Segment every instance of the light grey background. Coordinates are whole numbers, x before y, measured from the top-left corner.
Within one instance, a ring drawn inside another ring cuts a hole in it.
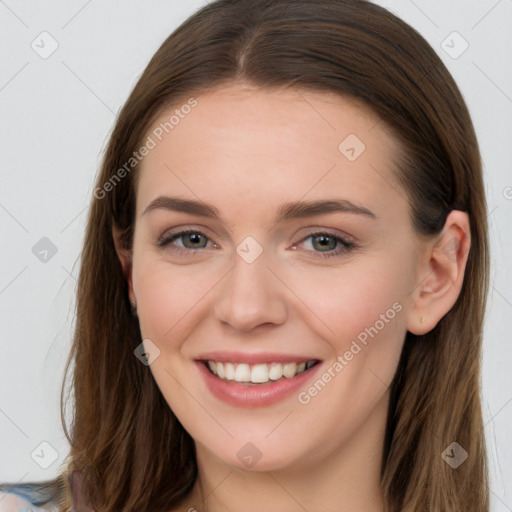
[[[105,1],[52,0],[44,3],[0,0],[0,221],[1,239],[0,266],[0,378],[0,481],[36,481],[54,477],[69,448],[60,423],[59,396],[64,367],[70,347],[75,287],[87,209],[101,156],[116,115],[148,61],[171,31],[205,2],[200,0]],[[512,77],[510,53],[512,46],[512,0],[482,0],[478,2],[434,0],[381,0],[377,2],[393,11],[414,27],[429,41],[453,74],[469,106],[477,132],[485,166],[493,260],[492,281],[485,334],[483,370],[483,403],[491,470],[493,512],[512,511],[512,390],[510,318],[512,314],[512,273],[506,271],[511,260],[512,232],[509,221],[512,215]],[[45,236],[57,247],[57,253],[42,263],[31,250]],[[56,460],[45,470],[36,463],[47,465],[55,452]],[[53,45],[59,44],[53,54],[45,58]]]

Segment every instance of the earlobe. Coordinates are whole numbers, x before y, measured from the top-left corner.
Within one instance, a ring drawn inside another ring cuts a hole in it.
[[[411,333],[418,335],[425,334],[433,329],[441,319],[455,304],[462,288],[470,246],[470,227],[468,214],[454,209],[447,217],[443,231],[433,240],[426,243],[420,268],[420,283],[414,291],[413,303],[408,321],[407,328]]]
[[[126,280],[128,287],[129,299],[132,305],[137,302],[133,291],[132,276],[132,250],[124,247],[121,241],[121,232],[117,226],[113,225],[112,230],[112,234],[116,253],[120,262],[123,274]]]

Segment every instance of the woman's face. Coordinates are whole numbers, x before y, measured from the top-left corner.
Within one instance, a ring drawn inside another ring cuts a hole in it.
[[[169,406],[196,443],[198,458],[255,470],[269,470],[317,463],[329,455],[347,449],[362,451],[369,441],[382,441],[387,410],[389,385],[396,369],[412,309],[410,295],[421,279],[417,266],[421,245],[412,227],[406,194],[396,182],[393,160],[399,147],[375,116],[351,100],[325,93],[287,90],[250,89],[238,84],[197,96],[194,101],[175,106],[159,118],[148,133],[148,150],[140,169],[130,286],[137,308],[144,345],[153,361],[149,367]]]

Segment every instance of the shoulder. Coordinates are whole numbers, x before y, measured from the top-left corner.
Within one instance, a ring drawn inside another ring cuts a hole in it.
[[[30,503],[24,500],[13,494],[9,493],[0,492],[0,512],[21,512],[30,510]]]
[[[24,499],[13,493],[8,493],[0,492],[0,512],[38,512],[42,510],[39,508],[35,508],[32,503]]]
[[[64,482],[60,475],[57,479],[40,482],[18,483],[19,484],[0,483],[0,512],[59,512],[62,508],[58,502],[63,499],[63,495],[69,493],[63,489]],[[72,470],[67,478],[70,496],[66,497],[65,501],[71,498],[73,510],[84,512],[94,512],[85,496],[84,489],[85,491],[84,477],[81,471],[77,470]],[[69,507],[68,503],[65,507]]]
[[[15,484],[11,485],[7,484],[0,485],[0,512],[58,512],[59,509],[56,496],[52,492],[48,485],[41,483],[29,483],[25,484]]]

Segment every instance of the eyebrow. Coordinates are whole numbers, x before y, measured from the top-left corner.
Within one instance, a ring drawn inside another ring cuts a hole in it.
[[[273,224],[275,224],[292,219],[310,217],[323,214],[336,213],[344,213],[357,214],[376,219],[377,217],[372,211],[365,207],[357,205],[345,199],[327,199],[321,200],[288,202],[281,205],[278,210]],[[223,222],[220,212],[217,208],[210,204],[200,201],[175,197],[163,196],[159,196],[148,205],[142,214],[142,216],[154,210],[162,209],[167,210],[187,213],[193,215],[210,218]]]

